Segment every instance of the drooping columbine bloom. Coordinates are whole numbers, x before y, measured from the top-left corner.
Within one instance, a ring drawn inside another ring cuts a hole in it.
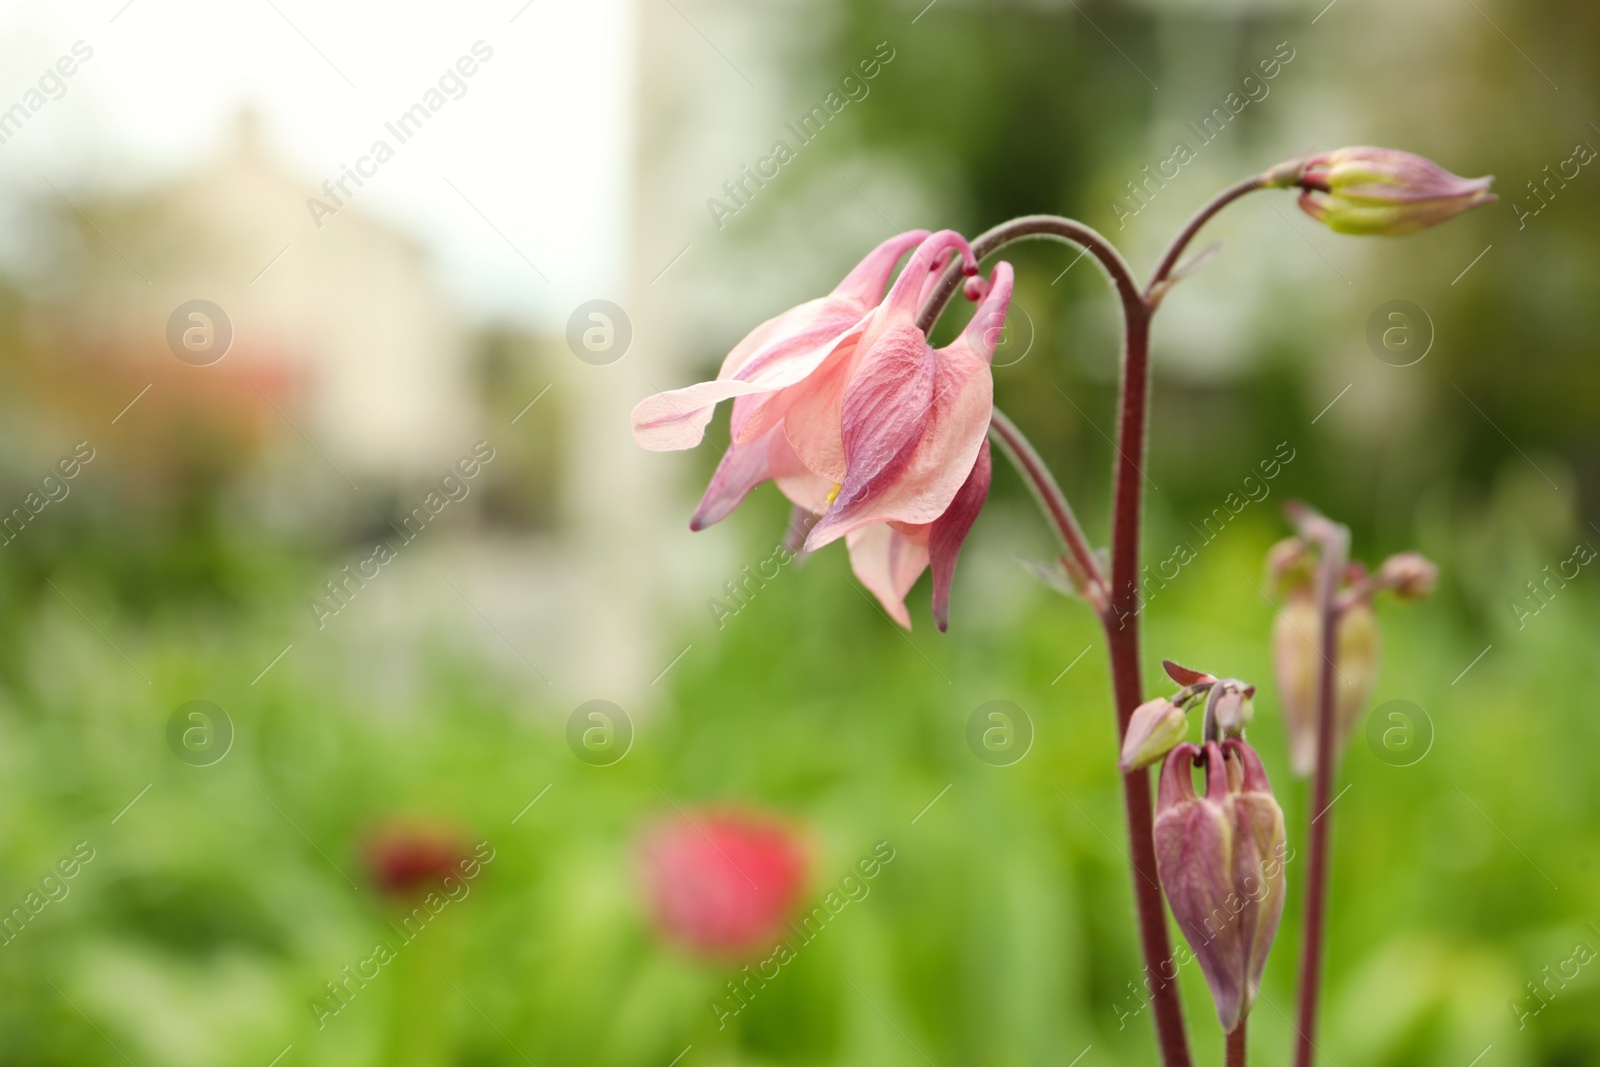
[[[1257,754],[1243,740],[1235,738],[1198,746],[1187,742],[1171,750],[1162,769],[1153,834],[1159,877],[1173,913],[1207,979],[1223,1029],[1232,1032],[1252,1006],[1284,905],[1286,835],[1283,816]],[[1195,762],[1205,762],[1206,795],[1197,798],[1191,779]]]
[[[990,280],[967,286],[967,294],[982,301],[965,331],[949,345],[935,351],[914,319],[953,255],[959,255],[970,273],[977,270],[967,241],[954,231],[904,234],[876,249],[833,295],[780,316],[756,331],[731,353],[718,380],[646,399],[634,411],[635,438],[648,449],[685,448],[699,442],[716,401],[733,397],[731,444],[690,524],[697,530],[726,517],[755,484],[771,478],[794,503],[818,517],[803,545],[808,552],[845,537],[855,572],[901,626],[911,626],[903,598],[924,570],[933,568],[933,612],[941,630],[947,626],[950,584],[961,545],[987,496],[992,471],[986,435],[993,408],[990,364],[1014,287],[1010,264],[998,263]],[[909,244],[921,241],[879,306],[867,307]]]
[[[1443,222],[1498,198],[1488,191],[1493,177],[1465,179],[1420,156],[1392,149],[1369,147],[1347,147],[1282,164],[1268,172],[1266,184],[1270,187],[1298,187],[1304,190],[1299,200],[1301,209],[1336,232],[1355,235],[1407,235]]]
[[[805,889],[807,862],[805,850],[797,834],[779,820],[730,811],[691,811],[650,829],[641,847],[644,887],[655,923],[666,937],[704,956],[733,959],[770,950]]]

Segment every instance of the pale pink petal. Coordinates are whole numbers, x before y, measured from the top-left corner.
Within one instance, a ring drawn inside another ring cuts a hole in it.
[[[840,415],[847,473],[835,502],[809,537],[807,548],[813,551],[855,528],[874,522],[930,523],[944,513],[971,471],[986,436],[992,409],[992,381],[987,364],[960,346],[936,354],[913,327],[890,331],[864,357],[844,393]]]
[[[961,334],[944,352],[960,347],[987,363],[991,362],[997,345],[1002,335],[1014,288],[1014,272],[1009,262],[1001,261],[995,265],[986,294]]]
[[[766,438],[750,443],[732,443],[720,462],[690,522],[691,531],[699,531],[719,522],[735,509],[751,489],[772,476],[768,458],[771,439]]]
[[[952,252],[960,254],[969,273],[976,273],[977,267],[969,242],[956,231],[944,230],[932,234],[919,245],[883,299],[883,308],[891,322],[911,322],[920,309],[920,304],[929,286],[930,277],[935,280],[942,274]]]
[[[929,236],[929,230],[915,230],[901,233],[883,242],[865,257],[839,284],[833,291],[834,295],[849,298],[864,310],[880,302],[895,266],[907,251],[923,243]]]
[[[771,391],[767,386],[734,380],[716,380],[653,395],[639,402],[633,410],[631,417],[634,439],[641,447],[655,451],[684,450],[700,444],[718,402],[735,397]]]
[[[910,629],[912,624],[903,600],[930,561],[926,537],[908,536],[881,523],[855,530],[846,537],[853,573],[878,599],[888,614],[901,626]]]
[[[720,366],[717,379],[731,378],[775,338],[786,334],[811,322],[816,316],[818,310],[829,298],[820,297],[791,308],[761,323],[753,329],[731,349]]]
[[[838,378],[842,367],[850,365],[862,338],[871,328],[875,312],[869,312],[866,316],[836,342],[833,347],[803,380],[775,392],[753,398],[745,422],[734,430],[735,440],[747,440],[763,433],[787,419],[792,408],[805,400],[808,411],[832,394],[836,400],[837,390],[826,385]]]
[[[831,296],[817,302],[820,306],[803,321],[798,321],[780,337],[775,338],[745,363],[732,377],[738,380],[766,386],[768,391],[789,386],[803,379],[822,362],[842,339],[856,329],[869,309],[861,309]]]
[[[768,468],[773,479],[785,495],[797,506],[805,509],[813,516],[818,516],[827,508],[835,483],[814,474],[797,457],[784,435],[777,427],[770,432],[768,451]]]
[[[891,271],[907,249],[925,240],[927,231],[911,231],[881,243],[830,294],[790,309],[754,328],[725,358],[716,380],[658,394],[641,401],[633,411],[632,422],[636,442],[646,449],[660,451],[690,449],[700,443],[718,402],[735,397],[775,393],[806,379],[829,355],[838,344],[854,332],[881,297]],[[761,434],[777,420],[761,418],[761,403],[750,408],[753,424],[735,440],[747,441]]]
[[[948,629],[950,595],[956,563],[963,543],[986,501],[992,479],[992,467],[989,443],[984,439],[973,468],[948,508],[929,528],[929,547],[933,581],[932,598],[932,614],[941,633]]]
[[[783,431],[793,449],[808,469],[833,484],[843,483],[846,466],[840,414],[843,394],[863,349],[859,339],[849,347],[841,345],[834,356],[803,383],[787,391],[769,410],[781,407]]]
[[[644,448],[657,451],[680,450],[695,447],[701,441],[718,402],[733,398],[774,393],[803,381],[823,362],[841,340],[851,339],[859,320],[834,319],[815,322],[768,345],[735,375],[645,397],[631,413],[635,441]],[[751,411],[750,418],[759,418],[759,406]],[[738,435],[748,441],[750,432]]]

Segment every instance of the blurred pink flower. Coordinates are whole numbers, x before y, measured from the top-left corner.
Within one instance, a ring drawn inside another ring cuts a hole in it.
[[[641,849],[645,888],[655,923],[663,935],[697,953],[713,957],[741,957],[770,950],[805,889],[808,863],[800,836],[777,819],[725,810],[693,811],[680,818],[666,821],[648,831]]]

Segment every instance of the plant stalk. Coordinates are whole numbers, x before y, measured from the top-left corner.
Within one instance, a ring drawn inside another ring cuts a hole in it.
[[[1137,580],[1141,537],[1143,465],[1146,453],[1149,394],[1149,314],[1141,297],[1136,303],[1124,301],[1126,328],[1113,493],[1109,600],[1102,619],[1107,637],[1120,744],[1133,712],[1142,701]],[[1153,811],[1148,768],[1140,768],[1123,775],[1123,789],[1141,937],[1145,950],[1147,974],[1156,980],[1152,1001],[1164,1063],[1169,1067],[1187,1067],[1191,1063],[1176,982],[1163,977],[1163,963],[1171,957],[1171,946],[1158,876],[1153,834]]]
[[[1340,607],[1336,591],[1346,568],[1349,546],[1348,529],[1308,510],[1295,509],[1289,513],[1305,538],[1320,545],[1317,579],[1321,653],[1317,702],[1317,754],[1311,808],[1314,813],[1308,832],[1309,842],[1308,880],[1298,995],[1296,1067],[1311,1067],[1313,1061],[1326,920],[1332,787],[1336,763],[1335,683]]]
[[[1246,1060],[1247,1044],[1246,1029],[1247,1019],[1241,1018],[1235,1030],[1228,1034],[1226,1040],[1226,1067],[1246,1067]]]
[[[1144,300],[1152,312],[1164,296],[1170,276],[1184,250],[1207,222],[1229,204],[1256,189],[1267,188],[1265,175],[1256,175],[1241,181],[1221,191],[1195,213],[1179,232],[1164,254],[1143,293]]]

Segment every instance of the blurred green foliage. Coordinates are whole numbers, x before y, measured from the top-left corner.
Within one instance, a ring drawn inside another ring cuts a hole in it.
[[[697,1063],[1066,1063],[1091,1044],[1096,1062],[1150,1062],[1151,1037],[1128,983],[1138,984],[1103,650],[1088,610],[1039,589],[986,620],[976,579],[958,586],[952,634],[899,633],[852,588],[841,553],[828,552],[776,581],[673,671],[671,700],[637,724],[633,752],[611,768],[580,763],[561,737],[566,710],[426,641],[407,696],[355,684],[337,637],[299,647],[254,686],[262,654],[249,612],[204,623],[178,612],[138,623],[115,611],[91,628],[63,602],[37,608],[0,716],[0,809],[7,846],[0,900],[17,904],[76,842],[89,841],[95,857],[0,952],[0,1062],[41,1063],[264,1064],[290,1043],[295,1063],[397,1063],[383,1051],[397,1028],[417,1032],[461,1062],[664,1066],[686,1048]],[[1453,685],[1484,641],[1456,620],[1452,591],[1421,605],[1384,604],[1385,662],[1375,703],[1403,697],[1427,709],[1437,736],[1420,764],[1394,768],[1355,738],[1337,807],[1328,1021],[1321,1047],[1332,1063],[1461,1065],[1492,1042],[1499,1064],[1581,1064],[1596,1046],[1595,977],[1586,971],[1520,1031],[1510,1005],[1600,919],[1595,866],[1600,810],[1590,767],[1600,728],[1576,694],[1592,683],[1592,643],[1581,625],[1600,604],[1593,589],[1573,587],[1521,632],[1501,626],[1490,651]],[[710,1006],[733,969],[694,962],[656,941],[641,916],[631,856],[646,821],[727,800],[771,807],[811,828],[818,893],[880,839],[896,848],[896,861],[725,1030]],[[1276,525],[1264,511],[1227,530],[1150,608],[1149,652],[1264,682],[1253,738],[1271,767],[1298,843],[1307,819],[1305,787],[1289,780],[1266,649],[1272,607],[1250,588]],[[405,814],[445,820],[496,851],[480,879],[320,1030],[310,1000],[389,931],[359,856],[372,827]],[[1289,1044],[1299,898],[1291,862],[1291,901],[1251,1031],[1262,1062],[1280,1062]],[[238,731],[231,752],[208,768],[181,764],[165,747],[166,716],[199,693],[225,707]],[[1020,763],[990,767],[965,747],[967,715],[989,699],[1012,699],[1031,715],[1037,739]],[[992,571],[1030,515],[997,508],[981,526],[967,567]],[[1185,1000],[1201,1063],[1220,1063],[1220,1043],[1203,983],[1185,973]],[[75,603],[101,602],[64,578]]]

